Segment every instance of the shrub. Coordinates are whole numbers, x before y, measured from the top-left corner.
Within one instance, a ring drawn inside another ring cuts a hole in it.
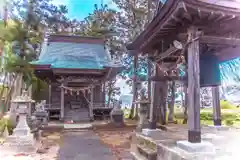
[[[229,119],[225,120],[225,124],[228,126],[231,126],[235,123],[233,122],[235,121]]]
[[[11,121],[10,119],[6,119],[2,118],[0,121],[0,136],[3,131],[4,131],[5,127],[6,126],[7,126],[9,134],[12,134],[13,132],[13,128],[14,130],[15,126]]]
[[[221,100],[220,103],[221,109],[235,109],[236,107],[236,106],[225,100]]]

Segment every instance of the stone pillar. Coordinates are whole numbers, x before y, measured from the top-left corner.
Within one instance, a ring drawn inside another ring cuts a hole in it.
[[[61,120],[64,120],[64,88],[61,88],[61,105],[60,116]]]
[[[199,72],[200,74],[199,63],[199,40],[195,38],[199,37],[198,36],[198,32],[197,28],[193,27],[190,27],[188,31],[188,40],[193,42],[189,43],[188,50],[188,141],[192,143],[197,143],[201,142],[201,135],[200,116],[200,77]]]
[[[94,87],[91,88],[91,91],[90,95],[91,93],[90,98],[89,110],[89,114],[90,120],[94,120],[93,110],[94,96]]]
[[[217,126],[221,126],[221,112],[220,101],[219,92],[219,88],[217,85],[216,87],[212,87],[212,97],[213,113],[213,117],[214,125]]]
[[[139,120],[137,128],[137,131],[142,131],[142,129],[146,127],[147,123],[146,124],[147,120],[147,114],[149,106],[149,102],[147,101],[141,100],[143,101],[140,101],[138,102],[140,106],[139,109],[139,114],[138,112],[139,116]]]

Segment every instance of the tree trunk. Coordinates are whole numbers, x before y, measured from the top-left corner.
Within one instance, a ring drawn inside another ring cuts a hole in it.
[[[0,118],[2,114],[3,115],[5,111],[5,107],[7,106],[3,105],[4,101],[3,103],[3,97],[5,89],[5,85],[7,78],[7,72],[4,72],[4,78],[1,90],[0,95],[0,109],[1,107],[0,112],[1,110],[0,114]],[[5,98],[7,98],[6,96]]]
[[[171,88],[171,99],[169,105],[169,111],[168,118],[168,122],[173,122],[174,120],[174,111],[175,97],[175,83],[176,82],[172,81]]]
[[[159,113],[157,115],[159,116],[158,121],[159,122],[161,123],[159,124],[165,125],[166,123],[166,116],[167,110],[166,101],[168,92],[168,88],[167,81],[163,82],[157,82],[157,86],[159,94],[156,95],[159,95],[158,106]]]
[[[5,101],[4,106],[8,107],[5,109],[8,110],[9,110],[9,106],[12,95],[14,88],[14,84],[16,80],[16,77],[13,81],[12,79],[12,83],[9,90],[7,95],[7,99]]]
[[[22,79],[23,75],[20,73],[18,74],[17,75],[16,80],[14,86],[11,98],[13,99],[16,98],[16,97],[21,95],[22,86],[23,82],[23,77]],[[10,111],[10,118],[15,125],[16,123],[16,115],[17,117],[16,112],[17,104],[15,103],[9,103],[11,104]]]
[[[187,124],[188,117],[187,110],[187,103],[188,99],[187,101],[188,96],[187,91],[187,87],[185,83],[184,88],[184,94],[185,94],[184,98],[185,96],[184,100],[184,104],[183,109],[184,107],[184,113],[183,124]]]
[[[132,87],[133,93],[133,99],[130,113],[129,118],[132,119],[136,118],[137,114],[134,112],[136,111],[134,102],[136,101],[137,97],[137,63],[138,57],[139,56],[135,55],[133,60],[134,64],[134,68],[133,83]]]
[[[110,92],[108,95],[107,107],[110,107],[111,94]]]

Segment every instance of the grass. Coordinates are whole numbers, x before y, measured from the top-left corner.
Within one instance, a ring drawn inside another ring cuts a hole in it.
[[[239,108],[225,100],[221,100],[220,102],[221,110],[222,123],[225,125],[230,126],[236,126],[236,127],[240,126],[240,108]],[[202,108],[200,114],[201,124],[206,125],[213,125],[213,109],[211,108],[204,108],[203,110]],[[182,124],[182,122],[184,117],[183,112],[185,111],[181,108],[179,108],[175,107],[175,112],[174,110],[175,116],[175,120],[177,120],[178,124]],[[129,118],[130,109],[124,109],[124,117],[125,119]]]

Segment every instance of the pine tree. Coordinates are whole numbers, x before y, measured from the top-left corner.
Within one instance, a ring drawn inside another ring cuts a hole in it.
[[[155,12],[159,2],[156,0],[131,0],[133,1],[127,0],[114,0],[112,1],[116,4],[120,11],[118,13],[117,27],[120,34],[119,38],[121,41],[121,46],[122,52],[124,52],[126,56],[123,57],[123,61],[126,69],[122,74],[123,78],[129,77],[131,78],[134,74],[134,66],[136,66],[136,64],[134,65],[133,61],[133,57],[129,55],[127,50],[125,47],[136,38],[136,36],[142,32],[146,26],[151,20]],[[146,73],[147,75],[148,69],[148,59],[145,57],[138,57],[138,64],[137,71],[139,78],[140,76],[144,79],[146,79]],[[137,98],[136,86],[136,82],[133,82],[130,78],[126,83],[132,85],[133,89],[132,90],[134,96],[133,101]],[[132,103],[132,110],[131,108],[130,118],[133,118],[133,115],[137,115],[138,114],[134,114],[134,106]],[[141,76],[141,75],[145,75],[145,76]],[[136,78],[135,75],[134,78]]]

